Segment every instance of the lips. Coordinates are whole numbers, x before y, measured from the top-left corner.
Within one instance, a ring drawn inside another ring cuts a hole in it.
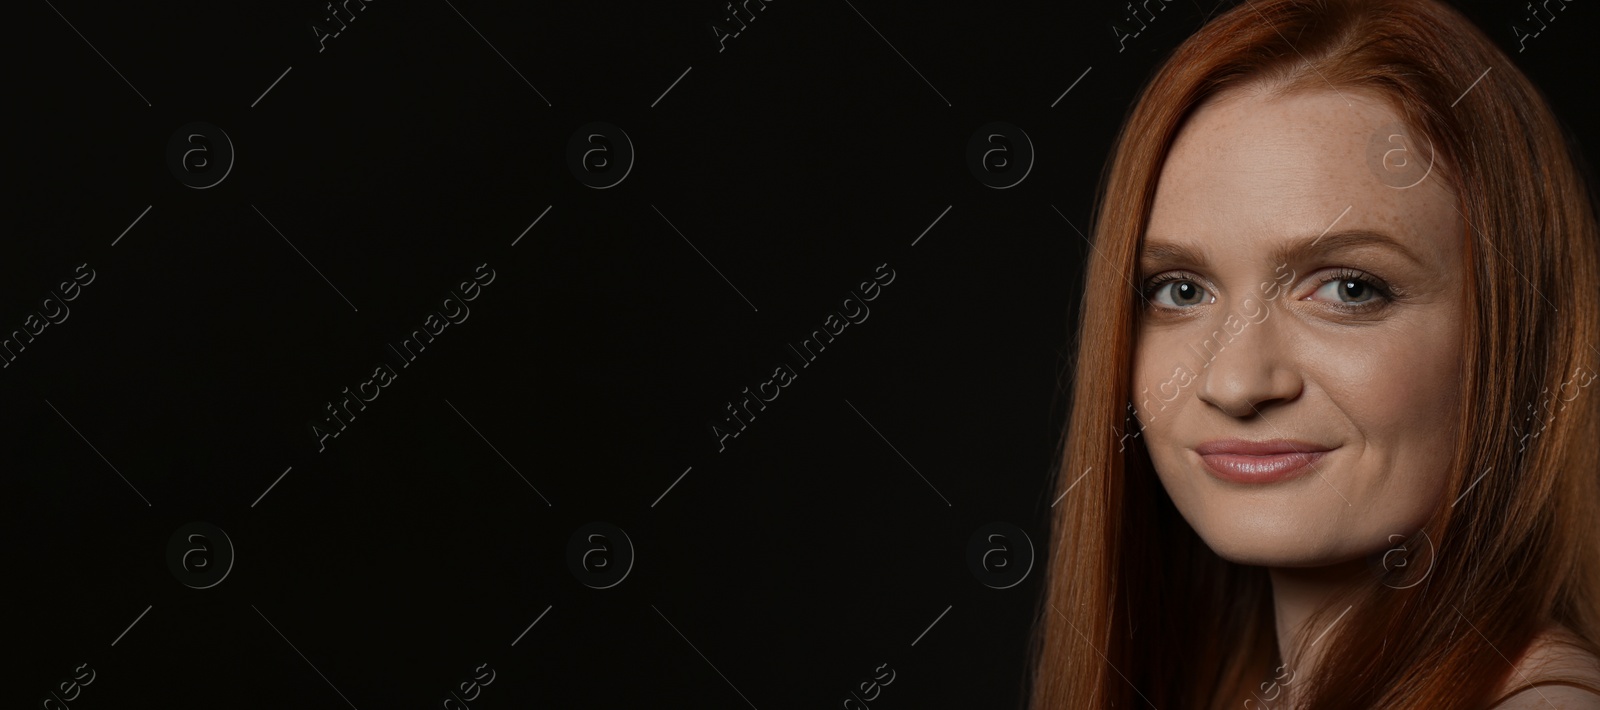
[[[1194,447],[1208,470],[1216,477],[1232,482],[1261,484],[1288,480],[1306,472],[1333,448],[1313,443],[1284,439],[1257,441],[1231,439],[1209,441]]]

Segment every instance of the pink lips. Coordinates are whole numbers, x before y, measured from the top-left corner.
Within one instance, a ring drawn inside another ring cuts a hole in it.
[[[1295,440],[1279,439],[1254,442],[1238,439],[1208,441],[1194,448],[1210,472],[1223,480],[1240,483],[1272,483],[1290,479],[1303,472],[1330,451],[1329,447]]]

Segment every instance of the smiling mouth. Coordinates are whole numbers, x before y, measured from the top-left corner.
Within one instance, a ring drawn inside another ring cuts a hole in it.
[[[1332,450],[1327,447],[1300,441],[1282,440],[1255,442],[1240,440],[1209,441],[1194,448],[1209,472],[1215,477],[1235,483],[1264,484],[1290,480],[1310,470],[1324,456]]]
[[[1209,471],[1217,477],[1233,482],[1258,484],[1278,482],[1290,479],[1308,470],[1328,452],[1327,451],[1292,453],[1266,455],[1216,454],[1201,455],[1201,459]]]

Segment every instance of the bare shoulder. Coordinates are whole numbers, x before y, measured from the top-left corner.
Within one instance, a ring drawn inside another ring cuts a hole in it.
[[[1543,685],[1522,691],[1494,706],[1492,710],[1600,710],[1600,696],[1575,687],[1559,685]]]
[[[1600,710],[1600,694],[1574,686],[1545,682],[1557,679],[1575,681],[1600,689],[1600,658],[1584,648],[1581,638],[1566,628],[1557,626],[1542,632],[1515,664],[1515,668],[1498,695],[1513,694],[1494,706],[1494,710],[1529,710],[1554,708],[1558,710]]]

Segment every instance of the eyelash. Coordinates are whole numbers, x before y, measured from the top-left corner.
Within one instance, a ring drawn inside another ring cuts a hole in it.
[[[1364,272],[1347,268],[1341,268],[1331,277],[1318,283],[1318,290],[1329,282],[1338,281],[1357,281],[1372,289],[1376,292],[1376,297],[1364,303],[1351,305],[1343,305],[1337,306],[1353,313],[1362,313],[1383,308],[1396,300],[1397,294],[1395,290],[1380,279]]]
[[[1144,296],[1149,299],[1165,284],[1177,281],[1188,281],[1199,284],[1201,280],[1188,272],[1168,271],[1157,275],[1148,279],[1144,291]]]
[[[1397,291],[1374,276],[1351,268],[1341,268],[1318,282],[1311,293],[1315,293],[1330,282],[1357,281],[1376,291],[1376,296],[1366,302],[1351,305],[1337,304],[1334,307],[1350,313],[1363,313],[1384,307],[1396,300]],[[1178,281],[1186,281],[1194,283],[1204,289],[1203,280],[1188,272],[1176,271],[1168,271],[1150,278],[1147,282],[1144,292],[1145,300],[1155,307],[1170,310],[1182,310],[1188,308],[1157,305],[1150,301],[1163,285]]]

